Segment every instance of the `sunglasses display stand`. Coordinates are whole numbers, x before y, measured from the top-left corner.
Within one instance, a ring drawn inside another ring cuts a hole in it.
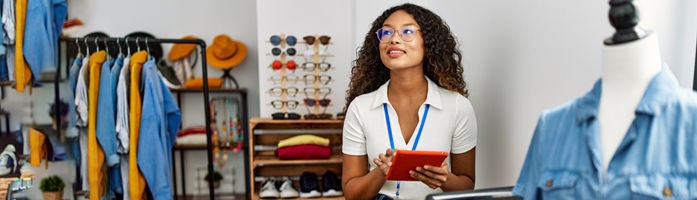
[[[322,97],[320,93],[321,84],[328,84],[330,80],[330,76],[326,76],[328,80],[324,83],[321,79],[323,76],[320,72],[327,71],[331,68],[328,63],[326,69],[322,70],[319,66],[321,63],[325,63],[326,58],[328,55],[326,52],[329,42],[330,37],[325,35],[321,36],[313,36],[312,35],[304,37],[305,42],[314,50],[306,52],[312,52],[312,55],[303,55],[306,57],[311,57],[314,65],[313,67],[312,74],[314,78],[312,82],[312,87],[314,88],[314,92],[303,101],[308,109],[308,114],[304,115],[304,119],[310,119],[314,120],[319,119],[331,119],[332,115],[326,113],[326,110],[329,106],[331,100],[326,98],[327,94]],[[320,45],[324,45],[326,46],[323,51],[325,53],[320,53]],[[309,83],[309,81],[305,79],[305,83]],[[305,68],[308,66],[302,66]]]
[[[274,71],[278,70],[280,74],[279,82],[281,91],[277,95],[280,99],[271,101],[271,105],[276,109],[280,109],[281,112],[279,112],[272,114],[272,119],[282,120],[293,119],[300,119],[299,115],[296,113],[290,113],[289,110],[296,109],[298,102],[290,98],[294,97],[297,92],[297,88],[295,88],[296,91],[291,95],[288,85],[289,83],[288,72],[291,70],[295,70],[295,62],[292,58],[295,54],[295,50],[293,47],[296,43],[295,37],[290,35],[281,34],[277,35],[271,36],[270,42],[275,46],[272,51],[272,56],[278,56],[271,65],[271,67]],[[273,87],[268,91],[274,96]],[[277,51],[277,49],[287,49],[284,51]]]

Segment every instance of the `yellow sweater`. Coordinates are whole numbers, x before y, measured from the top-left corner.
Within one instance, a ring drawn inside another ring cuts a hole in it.
[[[132,200],[139,200],[144,199],[144,193],[146,184],[144,178],[137,165],[137,158],[139,134],[142,106],[142,102],[140,90],[141,76],[141,70],[143,65],[147,59],[147,53],[144,51],[139,51],[131,56],[130,63],[130,72],[131,77],[130,86],[129,121],[130,136],[129,140],[130,144],[129,157],[129,186],[130,196]],[[162,169],[166,171],[170,169]]]
[[[15,51],[15,72],[16,90],[19,92],[24,92],[26,86],[31,80],[32,74],[31,70],[24,60],[23,49],[24,34],[26,17],[27,4],[27,0],[16,0],[16,16]]]
[[[88,95],[88,157],[87,163],[88,179],[90,191],[89,196],[90,200],[100,200],[101,196],[106,195],[106,177],[105,155],[97,140],[96,131],[98,97],[100,77],[100,70],[106,58],[106,51],[99,51],[90,56],[88,69],[90,78],[89,82]]]

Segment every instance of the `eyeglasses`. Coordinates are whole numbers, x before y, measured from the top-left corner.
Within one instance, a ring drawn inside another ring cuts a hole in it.
[[[303,101],[305,104],[306,105],[312,107],[316,105],[319,105],[323,107],[327,107],[331,101],[331,99],[325,99],[327,98],[321,99],[314,99],[307,98],[303,99]]]
[[[269,93],[276,96],[281,96],[284,94],[291,97],[295,97],[299,90],[298,88],[294,87],[289,87],[285,88],[279,87],[273,87],[268,90]]]
[[[317,82],[322,83],[320,84],[326,85],[331,81],[332,77],[328,75],[317,75],[307,74],[303,76],[303,79],[306,85],[311,84]]]
[[[380,42],[387,43],[391,41],[396,31],[401,39],[405,42],[409,42],[414,40],[416,37],[416,33],[421,30],[419,30],[416,25],[406,25],[397,30],[393,29],[395,28],[385,26],[381,28],[376,31],[377,38]]]
[[[287,55],[291,56],[295,56],[297,52],[297,50],[296,49],[291,47],[284,50],[280,49],[282,48],[275,47],[273,49],[272,47],[271,53],[272,55],[277,56],[281,55],[284,51]]]
[[[296,82],[299,80],[301,79],[296,75],[287,75],[283,76],[279,75],[275,75],[268,78],[275,84],[280,84],[285,81],[286,82],[298,83]]]
[[[323,45],[328,45],[331,39],[331,37],[326,35],[323,35],[319,37],[319,42]],[[306,44],[311,45],[313,45],[316,40],[316,37],[314,36],[307,36],[303,37],[303,41],[304,40]]]
[[[298,101],[292,100],[283,101],[281,100],[274,100],[270,102],[274,109],[282,109],[284,105],[285,106],[289,109],[295,109],[299,103]]]
[[[287,45],[292,46],[293,46],[297,43],[297,39],[295,36],[289,35],[290,36],[286,36],[285,40]],[[274,45],[280,45],[282,41],[282,39],[280,36],[276,35],[272,35],[270,38],[270,42]]]
[[[301,67],[307,71],[315,71],[313,70],[318,69],[323,72],[324,72],[328,71],[331,67],[331,64],[326,62],[314,63],[316,62],[304,62]]]
[[[302,117],[299,114],[295,113],[282,112],[272,113],[272,119],[299,119]]]
[[[329,94],[330,94],[332,89],[329,87],[314,88],[310,87],[305,87],[303,90],[304,94],[309,98],[315,96],[315,94],[322,95],[325,97]]]
[[[271,66],[273,70],[280,70],[284,65],[280,60],[274,60]],[[297,67],[297,63],[293,60],[290,60],[285,63],[286,68],[290,70],[295,70]]]

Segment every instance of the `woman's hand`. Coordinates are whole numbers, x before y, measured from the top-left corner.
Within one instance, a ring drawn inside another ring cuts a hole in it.
[[[410,170],[410,175],[417,180],[421,181],[432,189],[435,189],[440,187],[447,181],[450,174],[448,164],[444,161],[440,167],[432,166],[427,165],[423,167],[417,167],[416,170]]]
[[[386,154],[379,154],[379,156],[373,160],[374,164],[376,164],[377,168],[382,171],[384,177],[387,173],[389,169],[392,164],[392,159],[394,156],[394,150],[388,148],[385,153]]]

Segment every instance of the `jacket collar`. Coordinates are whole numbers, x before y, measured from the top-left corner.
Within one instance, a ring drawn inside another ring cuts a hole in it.
[[[638,105],[635,111],[636,114],[644,114],[653,116],[659,114],[661,110],[660,107],[668,98],[664,98],[679,89],[678,80],[667,66],[663,66],[660,72],[653,77],[646,89],[643,96]],[[576,119],[578,123],[581,123],[597,116],[600,97],[602,92],[601,87],[602,79],[597,80],[592,90],[583,97],[579,98],[577,106],[577,112]]]

